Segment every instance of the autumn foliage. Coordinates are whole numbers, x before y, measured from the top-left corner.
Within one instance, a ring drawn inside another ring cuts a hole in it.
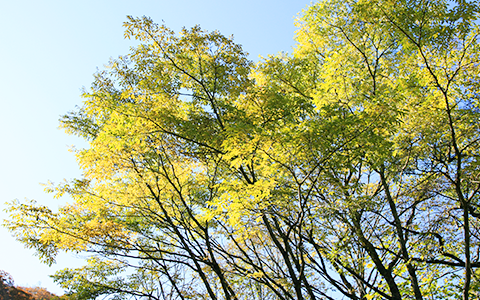
[[[20,287],[14,285],[14,281],[10,274],[0,269],[0,300],[41,300],[60,299],[64,299],[53,294],[49,292],[44,288],[38,287]]]
[[[90,254],[85,266],[61,270],[52,277],[76,299],[92,299],[103,296],[119,299],[259,299],[264,300],[369,299],[479,299],[480,295],[480,31],[478,24],[480,9],[475,1],[413,0],[321,0],[304,10],[297,21],[296,45],[292,54],[271,55],[254,64],[239,44],[217,32],[206,32],[198,26],[176,33],[146,17],[127,19],[124,35],[141,43],[127,55],[112,60],[106,69],[98,72],[90,89],[84,91],[82,105],[62,118],[61,125],[69,133],[84,137],[90,144],[76,153],[84,177],[45,187],[55,197],[70,196],[73,202],[56,210],[36,202],[11,201],[6,225],[25,246],[35,249],[41,261],[51,265],[60,251]]]

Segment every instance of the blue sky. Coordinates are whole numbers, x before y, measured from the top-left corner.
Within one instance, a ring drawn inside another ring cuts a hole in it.
[[[252,60],[258,60],[259,55],[275,54],[281,51],[290,52],[294,43],[294,17],[311,2],[300,0],[275,1],[271,0],[216,1],[208,0],[199,1],[189,0],[142,0],[132,1],[106,0],[10,1],[2,0],[0,5],[0,134],[2,143],[0,149],[1,164],[0,171],[0,220],[5,218],[4,203],[16,199],[35,199],[40,203],[55,208],[69,199],[54,200],[50,195],[44,193],[40,183],[50,181],[56,182],[81,176],[73,154],[68,151],[70,145],[86,146],[81,139],[67,135],[58,128],[58,118],[81,103],[81,88],[89,86],[97,69],[102,69],[111,57],[126,54],[134,42],[123,39],[123,24],[127,15],[138,16],[148,16],[158,23],[163,22],[175,31],[198,24],[205,30],[218,30],[226,36],[233,35],[235,42],[242,44]],[[4,227],[0,227],[0,269],[7,271],[13,276],[17,285],[28,286],[40,285],[59,295],[63,292],[47,276],[62,268],[80,266],[83,260],[70,254],[60,256],[56,265],[50,267],[40,264],[33,252],[14,240]]]

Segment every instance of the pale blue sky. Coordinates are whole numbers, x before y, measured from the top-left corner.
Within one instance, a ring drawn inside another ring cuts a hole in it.
[[[69,145],[82,146],[82,140],[67,135],[57,128],[59,116],[81,104],[80,91],[83,86],[88,87],[97,68],[101,69],[110,57],[126,54],[133,42],[123,39],[123,24],[127,15],[138,16],[147,15],[159,24],[163,19],[166,25],[177,31],[183,26],[190,27],[196,24],[207,30],[218,30],[226,36],[234,35],[235,42],[240,43],[253,59],[282,51],[290,52],[293,45],[294,17],[311,2],[306,0],[258,0],[228,1],[158,0],[121,1],[117,0],[67,0],[59,1],[18,0],[14,1],[0,0],[0,135],[1,139],[0,156],[3,160],[0,166],[0,219],[6,218],[4,202],[14,199],[35,199],[40,203],[56,208],[64,199],[59,201],[44,193],[39,183],[50,180],[56,182],[80,176],[81,172],[76,165],[74,155],[68,151]],[[12,238],[5,228],[0,227],[0,268],[10,273],[17,285],[30,286],[40,285],[55,293],[62,294],[61,289],[55,285],[48,276],[60,268],[80,266],[81,261],[69,255],[60,256],[57,264],[50,268],[39,263],[32,251],[26,249]]]

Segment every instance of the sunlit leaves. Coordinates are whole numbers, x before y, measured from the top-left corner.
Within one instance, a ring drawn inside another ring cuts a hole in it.
[[[204,32],[199,26],[176,33],[145,18],[131,18],[125,24],[125,36],[141,43],[130,54],[111,61],[106,70],[98,72],[90,90],[85,91],[83,106],[63,117],[62,126],[69,132],[87,138],[90,147],[76,152],[84,178],[47,187],[55,196],[70,195],[74,201],[56,211],[34,203],[11,202],[9,227],[26,246],[35,248],[42,259],[51,264],[58,251],[88,252],[94,256],[87,267],[58,273],[55,279],[82,299],[108,294],[124,297],[242,299],[301,299],[338,298],[339,293],[350,299],[457,298],[477,292],[480,206],[478,60],[477,4],[436,1],[330,1],[313,4],[298,17],[297,45],[292,55],[268,56],[254,66],[238,44],[216,32]]]

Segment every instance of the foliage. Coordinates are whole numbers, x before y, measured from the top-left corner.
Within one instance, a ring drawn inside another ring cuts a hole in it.
[[[45,288],[37,287],[23,287],[15,286],[12,276],[8,273],[0,269],[0,300],[33,300],[68,299],[68,296],[61,296],[59,297],[49,292]]]
[[[91,299],[103,295],[157,299],[405,299],[467,299],[479,296],[480,236],[479,228],[480,146],[478,7],[475,2],[368,0],[350,1],[325,0],[308,7],[298,20],[297,45],[292,55],[270,56],[257,64],[250,63],[240,46],[217,32],[203,32],[198,26],[178,34],[145,18],[128,18],[125,36],[142,42],[128,55],[111,61],[107,70],[97,73],[91,89],[85,92],[83,106],[62,118],[62,125],[68,132],[87,138],[90,147],[76,152],[85,177],[46,188],[58,197],[68,193],[75,201],[55,211],[36,203],[10,202],[11,217],[6,224],[19,240],[36,250],[42,261],[52,264],[58,251],[88,252],[93,255],[84,268],[63,270],[53,277],[77,299]]]
[[[48,300],[52,299],[53,300],[64,299],[68,299],[68,297],[64,296],[56,296],[55,294],[51,293],[46,289],[41,287],[20,287],[18,288],[29,294],[34,298],[32,299],[41,300]]]

